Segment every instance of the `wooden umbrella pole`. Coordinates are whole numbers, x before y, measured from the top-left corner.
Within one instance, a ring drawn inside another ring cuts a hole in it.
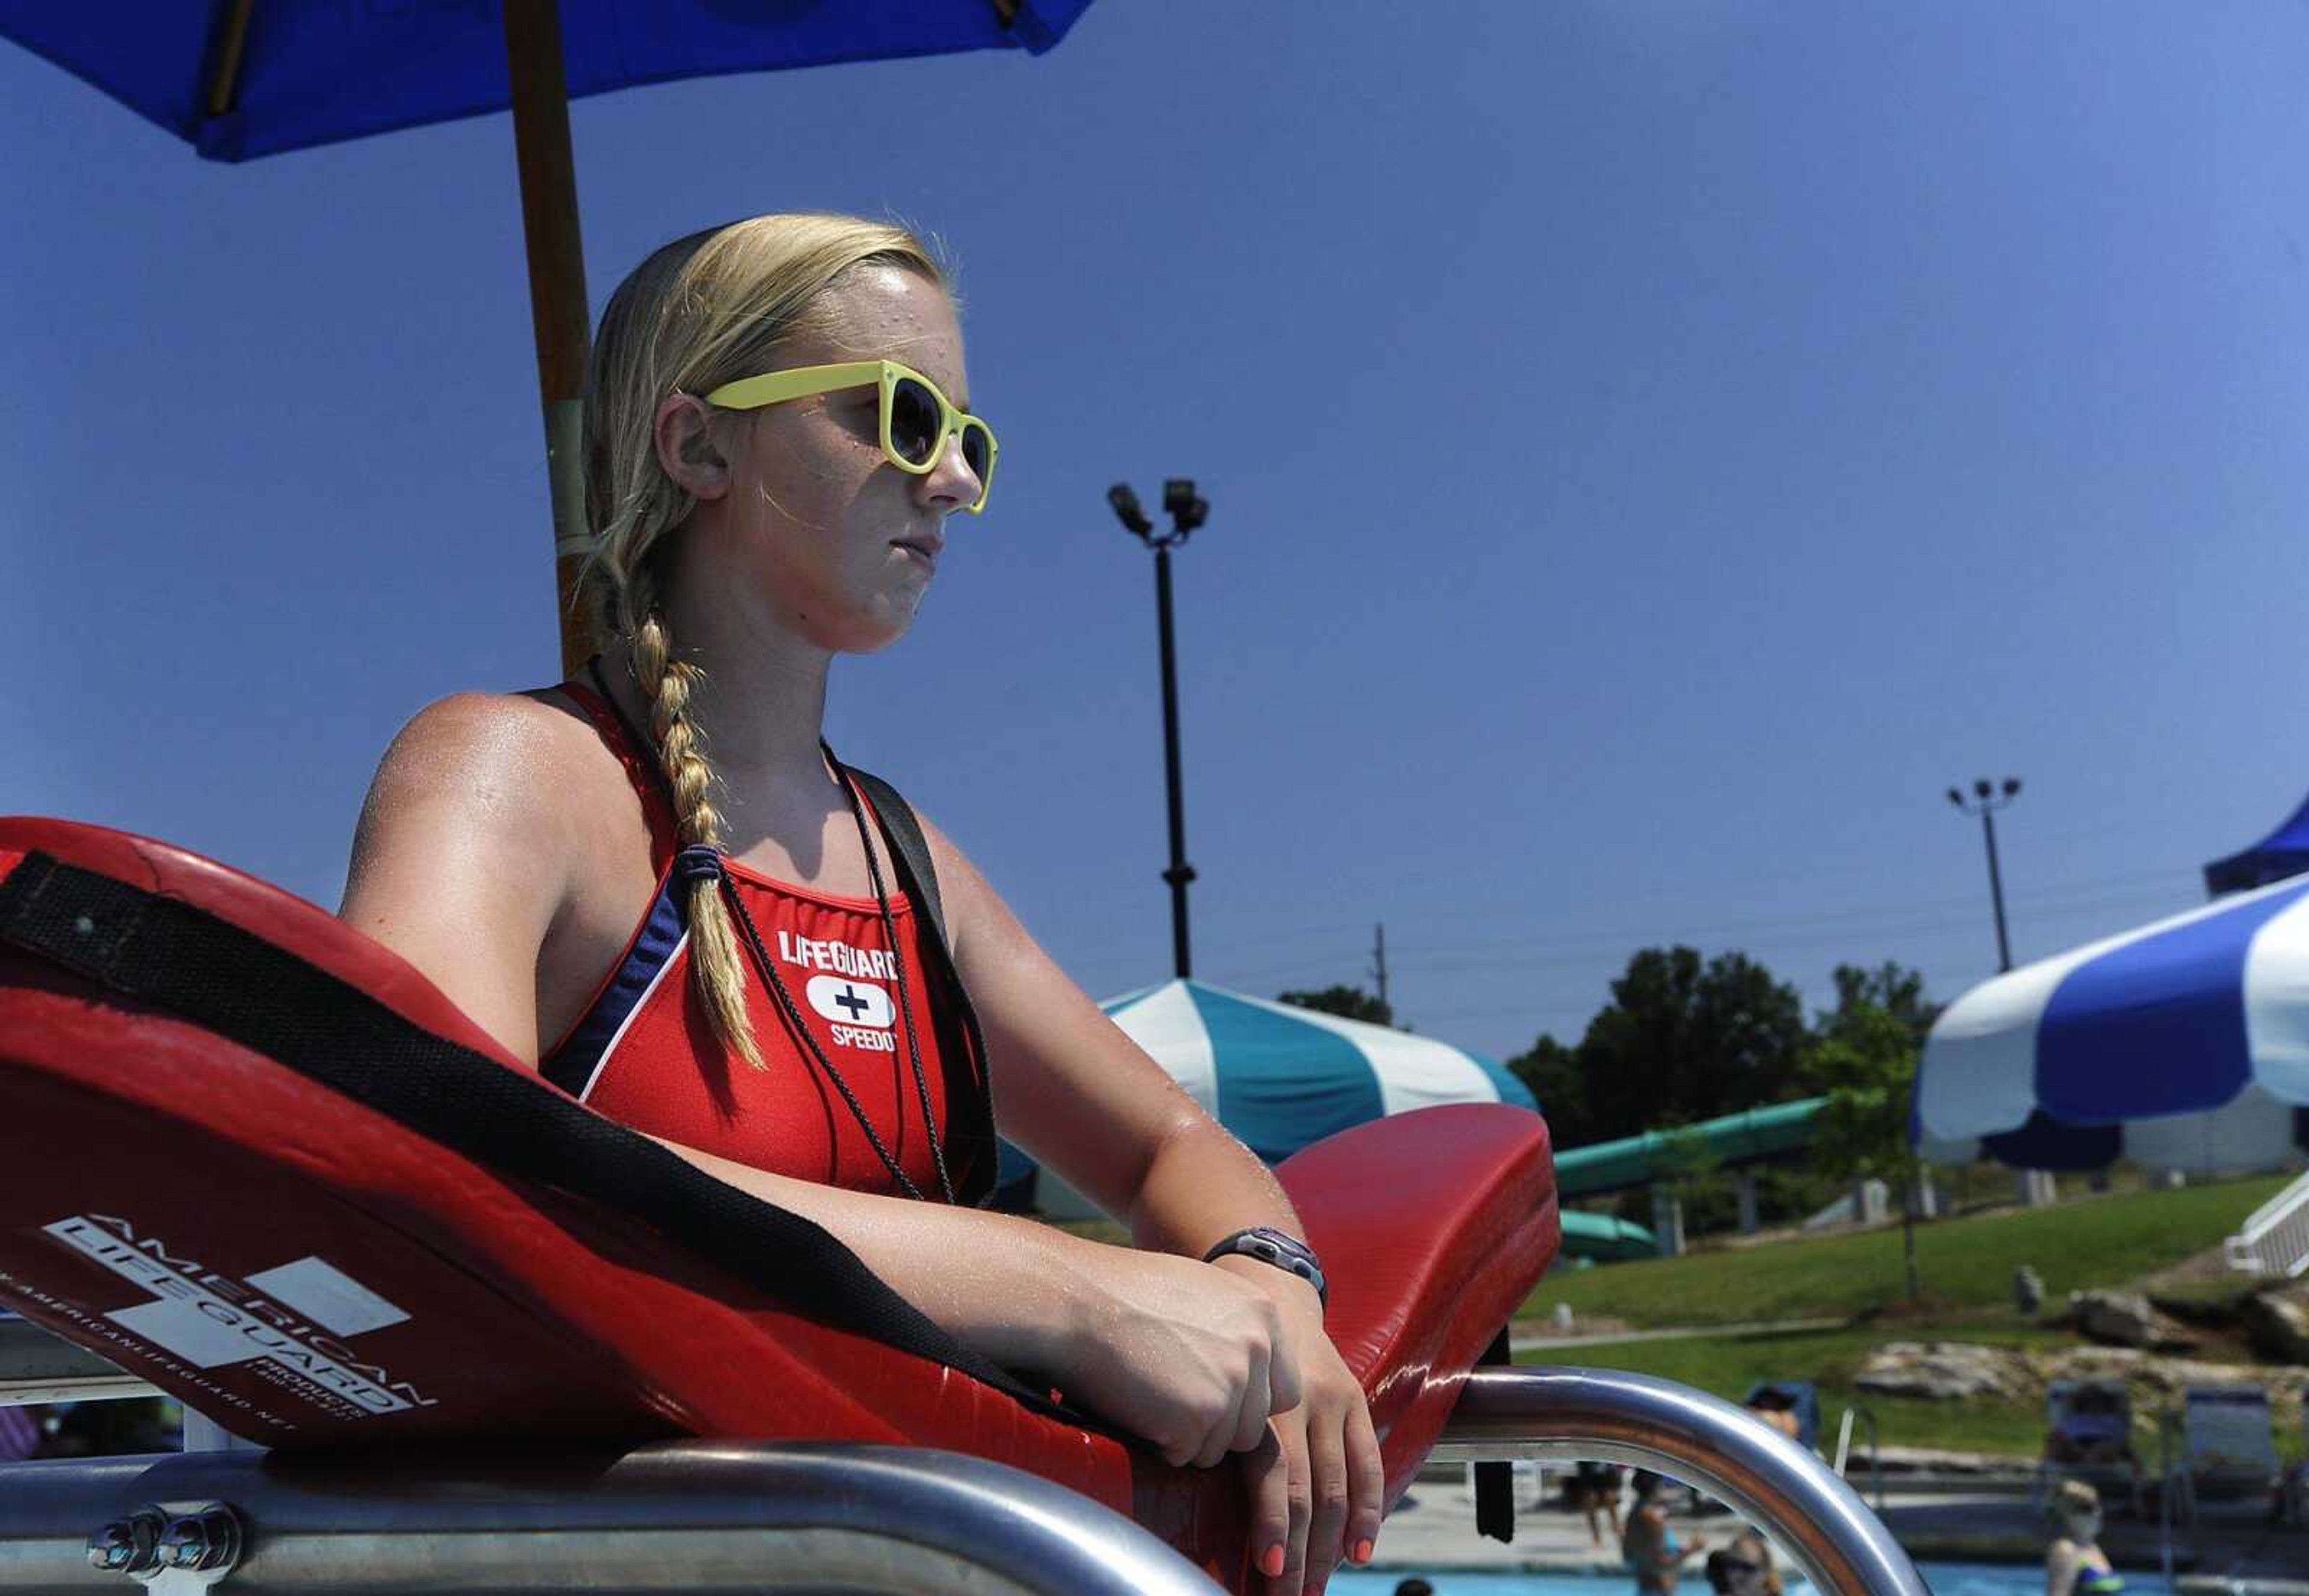
[[[503,13],[551,501],[562,670],[573,675],[593,650],[592,618],[578,613],[575,584],[585,545],[582,476],[582,396],[590,333],[558,0],[504,0]]]

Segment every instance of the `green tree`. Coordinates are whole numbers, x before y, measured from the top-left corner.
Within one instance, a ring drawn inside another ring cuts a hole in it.
[[[1337,984],[1318,991],[1286,991],[1278,994],[1277,1001],[1293,1006],[1333,1014],[1343,1018],[1390,1027],[1396,1023],[1391,1005],[1355,985]]]
[[[1840,964],[1832,974],[1838,995],[1837,1008],[1819,1016],[1818,1033],[1824,1037],[1836,1038],[1848,1023],[1859,1023],[1858,1017],[1872,1006],[1891,1015],[1909,1029],[1919,1047],[1942,1008],[1926,998],[1923,976],[1918,972],[1890,960],[1872,968]]]
[[[1734,1200],[1733,1182],[1725,1170],[1723,1155],[1691,1129],[1679,1127],[1664,1132],[1661,1154],[1655,1167],[1684,1211],[1686,1227],[1697,1235],[1729,1226]]]
[[[1813,1156],[1816,1167],[1842,1180],[1883,1179],[1900,1197],[1907,1291],[1911,1302],[1921,1297],[1914,1232],[1919,1160],[1909,1139],[1909,1117],[1921,1037],[1914,1013],[1905,1015],[1870,996],[1861,982],[1847,987],[1841,977],[1860,973],[1846,967],[1838,971],[1840,1002],[1837,1011],[1820,1016],[1820,1036],[1807,1062],[1809,1080],[1828,1098],[1815,1124]],[[1919,983],[1915,1011],[1923,1012]]]
[[[1612,1002],[1593,1018],[1577,1050],[1577,1075],[1583,1095],[1580,1135],[1558,1138],[1567,1147],[1698,1121],[1791,1098],[1803,1090],[1803,1063],[1811,1040],[1798,993],[1742,952],[1726,952],[1705,962],[1696,949],[1680,947],[1640,950],[1612,986]]]
[[[1552,1144],[1568,1149],[1605,1139],[1592,1134],[1587,1097],[1576,1052],[1544,1033],[1526,1052],[1507,1059],[1504,1065],[1532,1093],[1547,1122]]]

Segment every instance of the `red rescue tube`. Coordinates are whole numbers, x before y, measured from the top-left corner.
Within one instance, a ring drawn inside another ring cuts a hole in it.
[[[206,1028],[106,991],[31,953],[0,942],[0,1143],[10,1175],[0,1201],[0,1303],[132,1370],[242,1436],[274,1446],[483,1437],[637,1441],[670,1436],[874,1441],[958,1450],[1031,1470],[1137,1517],[1232,1587],[1249,1579],[1242,1487],[1235,1469],[1172,1470],[1151,1453],[1033,1410],[967,1375],[787,1310],[777,1296],[632,1219],[534,1181],[508,1177]],[[1552,1169],[1543,1122],[1511,1106],[1452,1106],[1376,1121],[1306,1149],[1279,1171],[1332,1275],[1331,1334],[1371,1398],[1393,1503],[1431,1446],[1467,1370],[1543,1273],[1559,1240]],[[33,853],[195,906],[358,988],[410,1022],[489,1058],[540,1094],[560,1095],[501,1051],[408,964],[319,909],[242,873],[165,844],[67,821],[0,819],[0,882]]]

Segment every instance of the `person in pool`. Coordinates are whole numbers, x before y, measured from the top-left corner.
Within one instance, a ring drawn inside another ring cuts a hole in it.
[[[1599,1515],[1607,1515],[1614,1540],[1624,1537],[1620,1511],[1621,1471],[1616,1465],[1593,1460],[1580,1460],[1565,1490],[1568,1503],[1582,1511],[1591,1537],[1591,1544],[1599,1547],[1604,1544]]]
[[[2124,1588],[2122,1577],[2114,1573],[2097,1541],[2103,1524],[2098,1492],[2083,1481],[2063,1480],[2054,1489],[2046,1507],[2055,1532],[2045,1557],[2045,1596],[2115,1596]]]
[[[955,299],[929,248],[904,230],[839,215],[764,215],[686,237],[651,254],[614,292],[594,341],[583,409],[590,594],[606,612],[606,644],[577,680],[528,693],[453,695],[421,710],[386,751],[362,810],[341,916],[408,958],[519,1060],[729,1184],[817,1222],[947,1331],[1146,1440],[1172,1464],[1207,1467],[1244,1453],[1253,1559],[1277,1596],[1319,1590],[1340,1561],[1368,1562],[1381,1522],[1382,1467],[1364,1397],[1324,1331],[1319,1273],[1291,1206],[1262,1163],[1217,1125],[1067,978],[951,839],[920,823],[943,909],[944,942],[905,884],[893,831],[821,736],[834,660],[886,647],[904,636],[946,555],[950,516],[986,508],[998,456],[994,434],[973,411]],[[973,1205],[992,1184],[997,1117],[1006,1135],[1130,1226],[1137,1249],[1103,1245]]]
[[[1665,1482],[1660,1475],[1647,1470],[1636,1470],[1630,1484],[1635,1505],[1621,1540],[1622,1558],[1635,1572],[1639,1596],[1673,1596],[1683,1563],[1706,1549],[1706,1540],[1696,1537],[1688,1544],[1681,1543],[1669,1523],[1662,1494]]]
[[[1708,1554],[1703,1570],[1710,1589],[1719,1596],[1782,1596],[1783,1583],[1775,1567],[1768,1541],[1754,1529],[1746,1529],[1735,1535],[1725,1548]]]

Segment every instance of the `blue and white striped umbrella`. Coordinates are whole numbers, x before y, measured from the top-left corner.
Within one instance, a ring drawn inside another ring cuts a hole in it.
[[[1325,1137],[1371,1119],[1438,1104],[1498,1101],[1536,1110],[1533,1097],[1515,1077],[1492,1060],[1429,1037],[1236,993],[1198,981],[1178,979],[1103,1002],[1103,1010],[1231,1132],[1271,1163]],[[1087,1205],[1045,1177],[1038,1197],[1045,1210],[1063,1216],[1087,1210]],[[1007,1146],[1003,1180],[1008,1185],[1032,1167]]]
[[[2220,901],[2014,970],[1970,990],[1941,1015],[1926,1042],[1916,1091],[1917,1130],[1925,1143],[1952,1143],[2032,1127],[2054,1143],[2063,1127],[2122,1127],[2121,1149],[2144,1163],[2186,1169],[2242,1167],[2283,1159],[2298,1141],[2294,1107],[2309,1104],[2309,879],[2297,878]],[[2018,1148],[1995,1149],[2010,1162],[2063,1167]],[[2103,1134],[2097,1163],[2121,1143]]]

